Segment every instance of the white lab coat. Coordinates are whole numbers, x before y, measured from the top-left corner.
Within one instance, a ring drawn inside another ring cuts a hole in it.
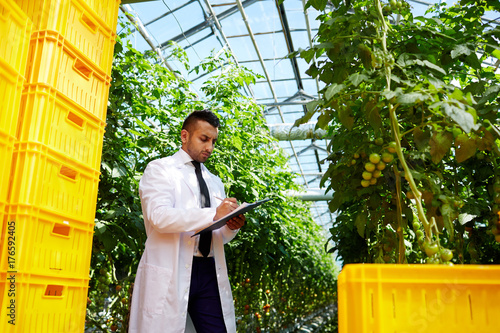
[[[192,324],[186,325],[192,261],[195,241],[191,236],[198,230],[210,225],[216,212],[216,205],[220,204],[212,196],[225,197],[222,181],[202,166],[202,172],[212,197],[210,208],[200,208],[199,199],[199,186],[193,167],[189,162],[189,156],[182,150],[170,157],[159,159],[149,163],[140,182],[139,188],[146,231],[148,236],[143,254],[137,271],[132,299],[129,327],[129,333],[178,333],[190,331]],[[233,239],[237,232],[225,226],[213,232],[212,241],[218,284],[227,333],[236,333],[236,328],[234,307],[230,284],[228,278],[223,244]]]

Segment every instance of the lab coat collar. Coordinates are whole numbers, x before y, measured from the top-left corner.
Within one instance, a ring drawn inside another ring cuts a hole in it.
[[[190,162],[194,159],[192,159],[189,154],[182,149],[177,152],[173,156],[176,162],[176,166],[184,175],[183,179],[190,189],[193,195],[197,198],[199,198],[199,186],[198,181],[194,172],[194,165]],[[203,175],[203,177],[207,183],[208,188],[210,193],[212,193],[211,187],[211,175],[207,170],[203,163],[201,163],[201,167]]]

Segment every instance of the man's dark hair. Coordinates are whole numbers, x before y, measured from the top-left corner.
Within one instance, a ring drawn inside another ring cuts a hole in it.
[[[182,128],[183,129],[187,129],[185,130],[190,131],[193,125],[199,120],[205,121],[207,122],[214,127],[217,128],[221,125],[220,124],[218,117],[211,111],[207,109],[203,109],[205,110],[200,110],[194,111],[190,114],[188,116],[184,121]]]

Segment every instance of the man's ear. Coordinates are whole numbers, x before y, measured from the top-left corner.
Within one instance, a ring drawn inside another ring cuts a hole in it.
[[[182,129],[181,132],[181,140],[183,144],[186,143],[189,136],[189,132],[185,129]]]

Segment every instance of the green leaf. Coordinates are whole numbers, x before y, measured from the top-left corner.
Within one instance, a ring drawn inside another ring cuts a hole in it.
[[[427,148],[429,144],[430,138],[430,132],[428,131],[424,131],[419,127],[418,127],[414,129],[413,133],[414,139],[416,146],[419,151],[425,151]]]
[[[333,195],[332,201],[331,199],[328,204],[330,212],[332,212],[332,213],[338,210],[343,201],[343,195],[339,192],[335,192]]]
[[[351,114],[350,110],[348,107],[342,106],[343,107],[339,107],[338,112],[339,119],[343,126],[345,126],[348,130],[352,130],[354,123],[354,118]]]
[[[312,101],[307,104],[306,107],[308,111],[303,117],[299,118],[295,121],[293,126],[296,127],[297,127],[302,124],[309,122],[309,121],[315,113],[315,109],[316,105],[320,102],[316,101]]]
[[[306,106],[308,113],[314,113],[317,106],[320,102],[321,101],[315,100],[314,101],[308,102],[306,105]]]
[[[359,55],[363,64],[364,67],[368,69],[372,68],[372,52],[370,48],[364,44],[359,44],[358,47]]]
[[[326,0],[308,0],[305,9],[307,9],[307,7],[311,6],[315,9],[319,11],[323,11],[326,7],[328,1]]]
[[[379,113],[379,108],[377,104],[376,100],[372,100],[367,103],[365,107],[367,118],[370,124],[373,128],[375,130],[379,130],[382,126],[382,121],[381,117]]]
[[[325,93],[325,100],[327,101],[331,100],[333,96],[334,96],[338,93],[344,89],[345,86],[346,85],[333,83],[327,89]]]
[[[104,234],[107,228],[105,223],[101,222],[102,221],[97,221],[94,228],[96,232],[96,233],[100,234]]]
[[[441,106],[444,113],[459,125],[464,131],[468,133],[472,130],[477,130],[480,126],[475,123],[474,115],[465,110],[465,105],[455,100],[450,101],[444,102]]]
[[[367,212],[364,210],[363,210],[357,214],[355,222],[355,225],[359,235],[363,238],[365,238],[365,230],[367,222]]]
[[[235,135],[232,138],[232,143],[238,151],[242,152],[242,141],[240,137]]]
[[[436,65],[427,60],[423,60],[423,64],[427,67],[435,70],[439,72],[440,72],[445,75],[447,74],[445,70],[439,66]]]
[[[492,51],[491,54],[494,57],[500,60],[500,50],[498,49],[496,49]]]
[[[127,175],[126,169],[125,168],[120,166],[117,166],[113,168],[112,173],[112,177],[115,178],[122,177]]]
[[[397,102],[401,104],[413,104],[415,103],[424,101],[429,98],[429,96],[423,93],[417,92],[409,92],[411,93],[402,94],[397,97]]]
[[[369,78],[367,75],[358,73],[353,73],[355,74],[350,75],[348,79],[352,84],[356,87],[362,82],[368,79]]]
[[[310,62],[314,57],[315,53],[315,49],[314,49],[310,48],[312,49],[302,50],[300,53],[300,57],[307,61],[306,62],[310,63]]]
[[[454,231],[453,222],[458,216],[458,213],[454,211],[451,205],[447,203],[444,203],[440,208],[441,213],[443,217],[443,220],[444,226],[448,232],[450,236],[450,240],[453,240]]]
[[[440,162],[443,158],[449,151],[452,145],[453,136],[450,132],[444,131],[435,131],[430,141],[430,145],[431,149],[430,151],[432,162],[436,164]]]
[[[485,92],[483,96],[478,102],[478,104],[483,104],[498,97],[498,96],[500,93],[500,85],[493,85],[489,87],[488,87]]]
[[[326,129],[327,129],[328,125],[332,119],[331,112],[332,110],[328,108],[323,110],[318,118],[316,126],[317,128]]]
[[[455,151],[455,158],[458,163],[461,163],[471,157],[475,155],[476,151],[476,143],[475,139],[469,138],[467,134],[459,134],[455,139],[455,146],[457,147]]]
[[[469,56],[467,55],[471,54],[471,50],[469,48],[466,44],[458,44],[460,45],[455,45],[455,46],[451,52],[451,57],[454,59],[462,55],[464,55]]]

